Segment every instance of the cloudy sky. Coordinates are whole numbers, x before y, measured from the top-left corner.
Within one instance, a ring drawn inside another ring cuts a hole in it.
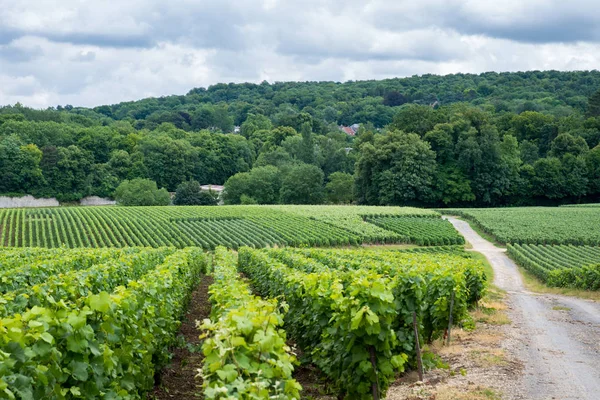
[[[445,74],[459,72],[510,71],[538,69],[581,70],[600,68],[600,2],[596,0],[371,0],[34,0],[0,0],[0,104],[21,103],[35,108],[64,104],[92,106],[167,94],[183,94],[192,88],[222,82],[309,80],[332,80],[339,81],[407,76],[428,73]]]

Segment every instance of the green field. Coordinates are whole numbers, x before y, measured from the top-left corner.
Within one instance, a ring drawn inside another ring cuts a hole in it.
[[[559,244],[590,245],[595,246],[600,245],[600,210],[595,207],[556,207],[552,208],[538,207],[523,207],[518,208],[466,209],[458,209],[442,210],[447,215],[456,215],[461,216],[473,222],[502,243],[537,244]]]
[[[591,290],[600,290],[600,247],[563,245],[522,245],[516,244],[508,246],[508,253],[515,261],[542,280],[551,286],[567,287]]]
[[[147,249],[129,249],[25,250],[5,250],[0,253],[0,264],[3,270],[0,307],[0,398],[25,399],[122,398],[140,399],[143,393],[154,388],[154,375],[169,359],[168,348],[172,345],[191,292],[197,285],[208,265],[208,256],[196,247],[180,250],[172,248]]]
[[[219,247],[212,256],[195,247],[179,250],[172,247],[107,249],[3,249],[0,253],[0,388],[7,398],[120,398],[141,399],[154,387],[154,374],[169,361],[169,347],[176,343],[176,334],[191,293],[207,271],[213,275],[214,283],[210,286],[211,318],[202,324],[204,363],[196,366],[202,370],[205,398],[221,398],[223,387],[230,393],[258,394],[258,398],[276,394],[282,399],[297,399],[300,387],[292,375],[296,359],[285,339],[291,337],[337,389],[356,399],[368,399],[375,383],[383,395],[396,374],[413,361],[412,310],[417,312],[423,340],[429,341],[442,335],[448,324],[450,298],[454,299],[452,314],[455,321],[462,321],[468,308],[482,296],[486,285],[482,264],[454,245],[403,251],[362,249],[255,249],[244,247],[235,252]],[[369,362],[372,350],[377,358],[375,368]],[[239,277],[238,270],[245,273],[250,282]],[[286,304],[279,303],[283,294]]]
[[[304,355],[326,375],[340,392],[353,399],[372,399],[372,388],[375,383],[383,395],[398,372],[414,361],[413,310],[416,314],[423,338],[428,342],[443,335],[448,325],[450,314],[449,303],[453,301],[452,315],[455,321],[461,321],[466,315],[468,306],[476,303],[483,293],[486,283],[481,262],[457,254],[335,249],[259,249],[241,248],[239,252],[239,269],[248,277],[259,294],[269,298],[284,298],[289,307],[284,325],[288,334],[302,350]],[[377,360],[374,367],[372,360]]]
[[[419,216],[443,224],[439,215],[433,211],[406,207],[299,206],[268,206],[172,207],[113,207],[10,209],[0,211],[0,247],[77,247],[172,246],[180,248],[194,245],[209,250],[221,245],[231,248],[243,246],[262,247],[278,245],[298,246],[303,245],[320,246],[358,245],[364,243],[415,243],[423,241],[423,235],[413,238],[409,235],[397,233],[364,221],[364,216]],[[432,244],[450,244],[455,242],[439,242],[437,232],[430,231]],[[415,225],[415,232],[420,229]]]

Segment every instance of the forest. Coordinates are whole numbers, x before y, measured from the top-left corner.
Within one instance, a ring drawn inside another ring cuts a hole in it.
[[[89,195],[112,197],[122,181],[145,177],[173,193],[182,182],[194,180],[202,184],[225,185],[225,204],[323,204],[406,205],[436,207],[539,205],[592,202],[600,200],[600,71],[533,71],[513,73],[456,74],[444,76],[426,75],[376,81],[219,84],[178,95],[86,108],[64,105],[37,111],[19,104],[0,106],[0,194],[16,196],[30,194],[39,197],[55,197],[68,203]],[[339,129],[356,124],[360,126],[354,136]]]

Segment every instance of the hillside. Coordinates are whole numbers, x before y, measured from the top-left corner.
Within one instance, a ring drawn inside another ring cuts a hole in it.
[[[112,197],[117,186],[126,179],[147,178],[173,192],[181,182],[192,178],[203,184],[223,184],[236,174],[226,187],[226,202],[288,203],[356,202],[360,204],[439,206],[545,205],[597,200],[600,192],[600,71],[565,72],[533,71],[514,73],[461,74],[442,76],[427,75],[376,81],[345,82],[295,82],[251,84],[221,84],[191,90],[185,95],[146,99],[86,109],[67,105],[45,110],[34,110],[19,105],[0,107],[0,172],[5,179],[0,183],[0,194],[30,194],[74,201],[87,195]],[[303,191],[297,192],[299,176],[307,181]]]

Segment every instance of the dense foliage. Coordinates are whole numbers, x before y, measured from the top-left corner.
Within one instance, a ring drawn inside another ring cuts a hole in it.
[[[363,216],[394,215],[417,216],[429,216],[429,224],[445,224],[436,212],[414,208],[338,206],[229,206],[217,207],[187,206],[183,207],[171,206],[167,207],[76,207],[29,209],[12,209],[0,210],[0,247],[77,247],[172,246],[176,247],[197,246],[208,250],[220,245],[235,249],[241,246],[263,247],[277,245],[299,246],[303,245],[322,246],[357,245],[363,243],[402,243],[411,242],[437,244],[449,244],[457,234],[442,233],[448,240],[440,239],[440,234],[434,230],[422,231],[420,218],[411,219],[401,234],[364,222]],[[419,237],[406,235],[407,229]]]
[[[542,245],[522,245],[517,244],[508,246],[508,254],[520,265],[551,286],[568,287],[591,290],[600,290],[600,247],[582,246],[570,246],[560,245],[556,246]]]
[[[360,204],[462,206],[537,205],[599,200],[600,190],[600,72],[532,71],[519,73],[460,74],[444,76],[426,75],[400,79],[340,83],[326,82],[239,84],[219,84],[206,88],[197,88],[182,96],[170,96],[96,107],[91,109],[68,106],[37,111],[17,105],[0,108],[0,193],[56,196],[61,200],[75,200],[87,195],[112,196],[120,182],[144,177],[173,192],[181,182],[193,179],[203,184],[225,184],[231,192],[228,202],[248,204],[346,202],[349,197]],[[354,190],[336,194],[349,181],[334,173],[354,174]],[[361,124],[355,138],[339,130],[339,125]],[[273,168],[238,178],[238,174],[269,166]],[[330,185],[324,197],[323,185]],[[231,133],[237,125],[240,134]],[[296,182],[299,191],[290,190]]]
[[[412,313],[416,312],[421,331],[428,341],[440,335],[448,326],[450,298],[454,292],[454,307],[452,313],[455,321],[460,321],[465,315],[468,304],[477,302],[486,284],[481,264],[467,258],[445,254],[431,254],[337,250],[254,250],[242,247],[239,252],[239,267],[252,281],[253,285],[261,294],[270,297],[282,296],[289,305],[289,310],[285,317],[286,330],[303,350],[305,355],[331,379],[344,399],[373,399],[372,391],[379,391],[383,398],[396,373],[403,370],[407,362],[415,356],[414,347],[415,339],[412,333]]]
[[[154,373],[168,361],[168,347],[174,343],[174,337],[192,289],[206,270],[206,256],[197,249],[178,250],[170,249],[106,250],[90,250],[90,260],[100,257],[109,260],[86,268],[77,262],[86,258],[83,251],[58,250],[36,251],[24,257],[15,254],[20,251],[6,250],[0,254],[1,262],[8,261],[13,269],[20,270],[31,268],[30,263],[39,264],[36,260],[56,256],[83,268],[70,270],[37,284],[22,283],[16,291],[26,295],[27,306],[13,300],[14,291],[3,292],[1,303],[6,307],[0,319],[0,390],[5,398],[35,399],[106,398],[144,399],[147,391],[154,387]],[[16,304],[22,305],[14,313],[10,309]]]
[[[471,220],[502,243],[535,244],[561,244],[584,245],[600,245],[600,213],[596,207],[561,207],[555,208],[526,207],[522,208],[444,210],[450,215],[459,215]]]
[[[253,295],[248,284],[240,278],[237,269],[237,256],[220,246],[215,251],[213,258],[213,270],[214,282],[209,289],[212,306],[210,319],[205,319],[200,327],[203,331],[201,337],[204,341],[202,347],[205,356],[200,374],[202,378],[205,398],[210,399],[273,399],[284,400],[299,399],[300,386],[291,376],[296,360],[286,342],[286,333],[281,327],[283,323],[283,314],[276,299],[265,300]]]
[[[117,204],[127,206],[160,206],[169,205],[171,201],[169,193],[164,188],[158,189],[156,183],[148,179],[137,178],[137,179],[123,181],[116,189],[114,193]]]
[[[178,205],[217,205],[219,201],[219,197],[218,193],[212,190],[202,190],[199,182],[192,180],[183,182],[178,186],[173,200],[173,204]]]

